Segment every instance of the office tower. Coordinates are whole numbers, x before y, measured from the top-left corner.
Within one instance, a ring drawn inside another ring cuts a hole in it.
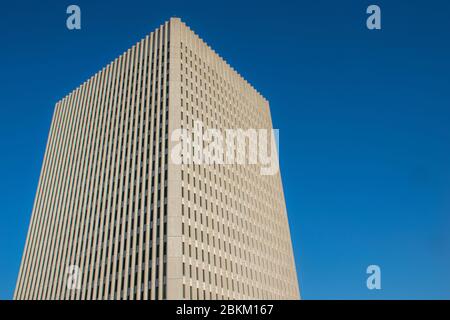
[[[272,128],[268,102],[182,22],[177,18],[172,18],[139,42],[56,104],[46,149],[15,293],[15,299],[298,299],[299,292],[280,174],[261,175],[257,165],[175,163],[170,156],[175,143],[170,136],[177,128],[192,129],[195,121],[201,121],[207,128]]]

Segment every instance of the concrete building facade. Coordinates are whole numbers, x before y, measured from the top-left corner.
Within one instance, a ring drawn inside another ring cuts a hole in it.
[[[56,104],[49,135],[15,293],[15,299],[296,299],[300,296],[280,174],[260,175],[257,165],[214,165],[176,164],[169,158],[174,145],[170,133],[179,128],[192,129],[196,120],[212,128],[273,128],[268,101],[263,97],[178,18],[171,18]]]

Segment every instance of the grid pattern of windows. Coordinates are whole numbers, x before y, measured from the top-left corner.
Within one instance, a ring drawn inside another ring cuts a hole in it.
[[[183,299],[286,299],[299,297],[298,287],[280,175],[261,175],[259,165],[206,165],[184,164],[181,169],[182,221],[182,251]],[[216,54],[196,35],[186,26],[180,22],[180,35],[177,42],[179,70],[181,127],[191,132],[198,120],[207,128],[219,129],[222,133],[227,129],[272,129],[272,125],[268,102]]]

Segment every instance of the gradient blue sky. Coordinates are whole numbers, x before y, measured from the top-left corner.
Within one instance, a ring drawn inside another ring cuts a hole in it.
[[[355,1],[341,0],[289,1],[134,1],[77,1],[3,1],[0,5],[0,151],[0,300],[12,297],[24,245],[53,109],[54,103],[170,17],[177,15],[218,52],[270,101],[274,126],[280,129],[281,166],[295,255],[303,299],[450,298],[450,1]],[[66,7],[71,3],[80,5],[82,12],[82,31],[68,31],[65,26]],[[378,4],[382,10],[382,31],[370,31],[365,28],[366,9],[369,4]],[[369,291],[366,287],[366,266],[377,263],[382,268],[382,291]]]

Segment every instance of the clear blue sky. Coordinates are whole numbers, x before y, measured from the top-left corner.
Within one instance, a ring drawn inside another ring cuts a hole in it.
[[[355,1],[341,0],[289,1],[159,1],[77,1],[3,1],[0,6],[0,109],[0,198],[0,300],[12,297],[28,226],[54,104],[61,98],[171,16],[178,16],[215,49],[270,101],[274,126],[280,129],[281,166],[296,260],[303,299],[322,298],[450,298],[450,1]],[[370,31],[365,27],[366,9],[369,4],[378,4],[382,11],[382,31]],[[65,25],[67,5],[79,4],[82,12],[82,31],[68,31]],[[366,266],[378,264],[382,271],[382,290],[375,292],[365,288]]]

